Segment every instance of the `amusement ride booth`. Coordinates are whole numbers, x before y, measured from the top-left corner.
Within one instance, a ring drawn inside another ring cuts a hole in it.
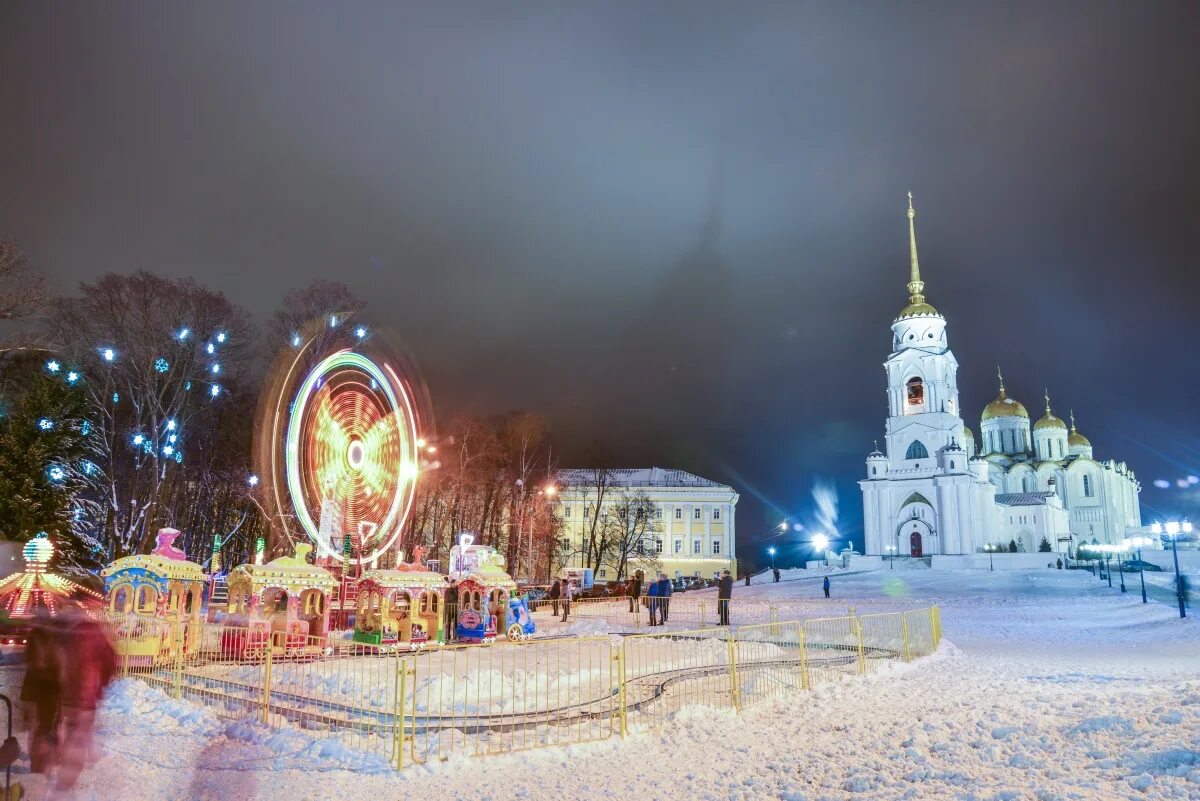
[[[23,644],[34,620],[42,615],[54,619],[67,609],[96,610],[102,606],[103,598],[99,593],[49,571],[48,566],[54,554],[54,547],[47,535],[42,533],[28,541],[21,551],[26,565],[23,571],[5,577],[0,583],[0,641],[7,645]]]
[[[426,568],[422,560],[424,549],[417,547],[412,564],[399,564],[395,569],[368,571],[357,584],[354,641],[386,647],[396,647],[417,650],[429,642],[443,643],[447,638],[443,625],[445,615],[446,593],[451,585],[445,577]]]
[[[180,636],[184,654],[199,649],[204,590],[207,578],[199,564],[187,561],[185,553],[173,545],[180,533],[177,529],[163,528],[158,531],[156,548],[149,554],[127,556],[113,562],[101,572],[111,614],[124,617],[118,624],[116,632],[117,655],[135,663],[152,663],[169,655],[172,636]],[[156,625],[154,621],[161,623],[182,625]]]
[[[457,591],[457,606],[455,624],[456,638],[462,642],[476,642],[491,643],[501,631],[510,640],[525,639],[534,633],[534,627],[525,599],[516,596],[517,583],[504,571],[505,558],[493,547],[473,544],[473,534],[459,534],[459,542],[450,551],[450,578]]]

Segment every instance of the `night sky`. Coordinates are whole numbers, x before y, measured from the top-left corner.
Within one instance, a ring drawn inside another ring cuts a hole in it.
[[[16,241],[61,292],[105,272],[139,269],[199,278],[265,319],[285,291],[322,277],[343,280],[369,302],[369,316],[398,330],[423,365],[439,418],[528,408],[548,415],[565,466],[580,466],[597,440],[617,464],[677,466],[732,483],[743,495],[738,518],[741,557],[759,556],[757,537],[783,516],[810,521],[814,481],[834,482],[840,501],[840,528],[861,543],[859,479],[873,440],[882,438],[890,322],[907,299],[906,191],[913,190],[927,298],[947,317],[968,424],[976,431],[1000,363],[1010,392],[1039,417],[1044,386],[1062,417],[1072,407],[1098,458],[1126,459],[1143,482],[1143,516],[1199,515],[1200,488],[1175,485],[1200,471],[1196,311],[1200,285],[1200,6],[1193,2],[633,4],[15,3],[0,5],[0,237]]]

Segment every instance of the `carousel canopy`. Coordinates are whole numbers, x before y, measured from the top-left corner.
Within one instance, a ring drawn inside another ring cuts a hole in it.
[[[248,583],[253,587],[281,586],[290,589],[303,589],[312,588],[331,589],[339,584],[329,571],[307,562],[306,558],[313,548],[310,544],[302,543],[297,545],[295,555],[278,558],[262,565],[248,564],[237,567],[230,573],[229,582],[231,586],[240,583]]]
[[[436,589],[443,589],[448,588],[449,584],[444,576],[434,572],[425,570],[376,570],[366,572],[360,580],[358,585],[361,590],[365,586],[372,585],[385,589],[395,589],[413,587]]]
[[[180,532],[174,529],[165,528],[159,530],[157,537],[157,546],[151,554],[126,556],[113,562],[101,572],[107,589],[120,578],[136,575],[143,575],[161,584],[171,580],[203,583],[208,579],[199,565],[186,560],[185,553],[174,547],[173,542]]]
[[[26,567],[24,572],[13,574],[0,581],[0,611],[6,612],[10,619],[30,619],[42,608],[53,617],[65,606],[78,605],[89,606],[98,604],[103,598],[100,594],[67,579],[47,571],[47,566],[54,553],[53,545],[45,534],[40,534],[25,545],[23,551]]]

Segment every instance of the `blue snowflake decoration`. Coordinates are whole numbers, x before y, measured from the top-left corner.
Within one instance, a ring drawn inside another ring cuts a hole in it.
[[[183,456],[182,451],[176,451],[174,455],[174,459],[176,463],[182,463]]]
[[[224,332],[219,332],[216,337],[218,343],[224,344],[228,335]]]
[[[182,342],[182,341],[186,340],[190,333],[190,329],[186,327],[180,329],[176,336],[177,339]]]
[[[215,398],[220,395],[221,391],[221,386],[218,384],[214,384],[210,389],[210,395]]]
[[[159,357],[154,364],[155,371],[159,373],[165,373],[169,368],[169,363],[165,358]]]
[[[89,436],[92,430],[92,425],[89,420],[84,420],[80,426],[80,431],[81,435],[85,436]]]
[[[98,469],[96,465],[90,461],[86,460],[81,462],[81,467],[84,474],[89,476],[94,474]]]
[[[131,441],[134,446],[141,446],[145,441],[145,437],[142,433],[137,433],[132,436]]]
[[[40,418],[37,422],[38,428],[43,431],[51,431],[54,427],[54,421],[48,418]]]
[[[63,481],[66,476],[66,471],[60,466],[54,465],[47,469],[47,475],[50,480],[57,483]]]
[[[61,366],[58,361],[55,360],[47,361],[46,368],[51,374],[56,373],[60,370]]]
[[[192,387],[192,383],[190,380],[186,380],[184,386],[185,391],[189,391]]]
[[[115,392],[114,391],[112,398],[112,400],[114,404],[119,402],[119,397],[120,399],[119,393]]]
[[[74,385],[81,378],[80,374],[76,371],[69,371],[66,375],[66,382],[71,385]]]

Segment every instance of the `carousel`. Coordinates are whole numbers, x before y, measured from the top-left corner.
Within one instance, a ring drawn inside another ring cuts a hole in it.
[[[0,580],[0,641],[7,645],[23,644],[34,620],[43,616],[54,618],[68,608],[100,608],[103,598],[99,593],[48,571],[47,567],[54,554],[54,548],[48,537],[43,533],[28,541],[22,552],[25,563],[25,570]]]
[[[319,653],[326,648],[329,630],[330,598],[337,581],[329,571],[307,562],[313,545],[303,543],[295,545],[295,556],[281,557],[262,565],[248,564],[237,567],[229,574],[227,609],[223,619],[222,650],[226,655],[252,659],[265,656],[268,646],[275,653],[290,657]]]
[[[451,586],[445,577],[426,568],[422,560],[424,549],[416,547],[412,563],[397,565],[396,569],[368,571],[359,581],[356,589],[355,641],[390,648],[420,649],[430,641],[441,643],[447,639],[443,624],[447,590]]]
[[[154,664],[170,655],[173,638],[179,636],[183,654],[199,649],[203,595],[207,578],[200,566],[186,559],[186,555],[173,545],[180,531],[164,527],[158,531],[156,548],[150,554],[129,556],[116,560],[101,572],[111,614],[122,617],[115,630],[117,654],[131,663]]]

